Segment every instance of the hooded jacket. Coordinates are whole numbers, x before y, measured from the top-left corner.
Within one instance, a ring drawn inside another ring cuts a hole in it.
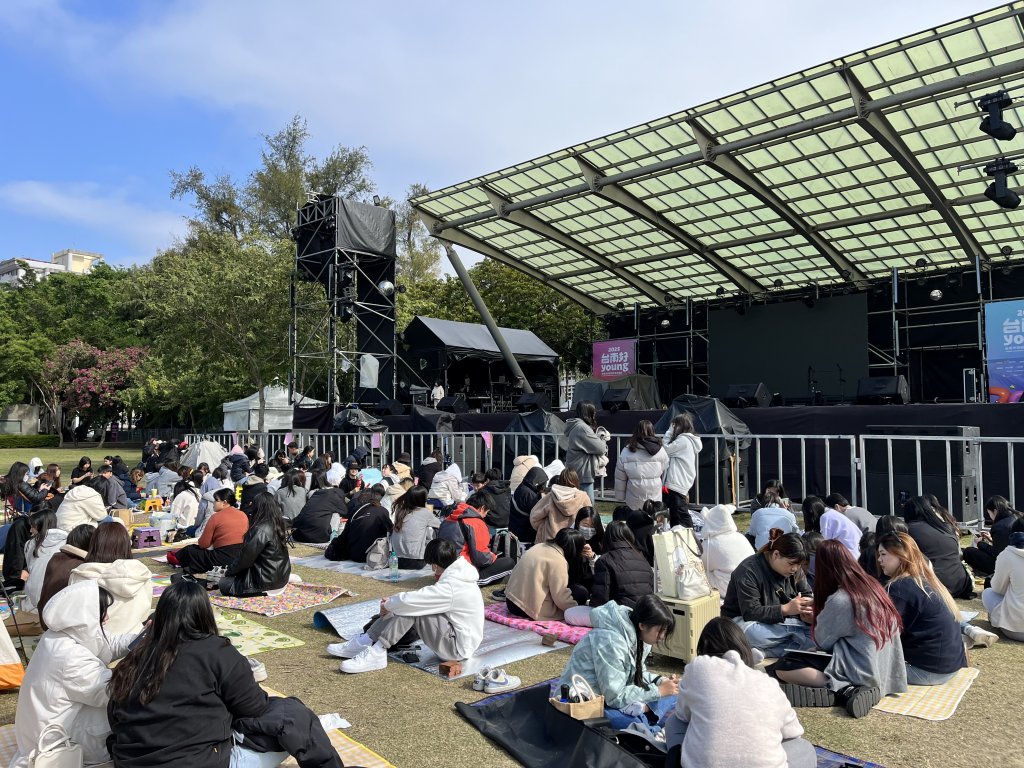
[[[493,564],[497,556],[489,550],[490,535],[484,520],[475,509],[464,502],[460,502],[451,513],[441,522],[436,538],[449,540],[462,547],[461,556],[478,569]]]
[[[18,748],[10,767],[27,768],[31,751],[37,748],[40,733],[47,724],[60,724],[75,742],[82,745],[86,764],[96,764],[110,760],[105,743],[109,728],[106,711],[107,697],[106,687],[111,675],[107,664],[126,653],[134,635],[113,635],[107,626],[101,631],[99,619],[99,595],[97,582],[87,581],[67,587],[52,598],[44,610],[44,618],[49,628],[42,636],[27,668],[18,698],[15,719],[15,732]]]
[[[643,554],[626,542],[616,540],[595,563],[590,605],[596,607],[612,602],[632,608],[641,597],[654,592],[653,570]]]
[[[509,529],[514,534],[524,543],[533,543],[537,533],[530,522],[530,515],[534,507],[543,497],[539,489],[547,484],[549,479],[545,470],[540,466],[531,468],[513,494],[513,507],[510,514]]]
[[[159,497],[166,498],[170,498],[173,494],[174,486],[181,480],[181,476],[175,471],[167,467],[160,467],[159,471],[154,474],[146,475],[146,479],[145,492],[150,495],[155,488]]]
[[[519,486],[530,470],[539,466],[539,459],[534,455],[525,455],[515,457],[513,464],[513,469],[509,481],[509,492],[514,495]]]
[[[226,595],[239,597],[260,595],[265,592],[284,588],[289,582],[291,572],[289,555],[286,544],[279,539],[272,523],[267,520],[249,528],[242,543],[242,549],[226,571],[225,577],[234,580],[227,590],[222,587],[221,592]]]
[[[668,455],[662,445],[660,437],[649,437],[642,440],[636,451],[626,447],[621,451],[615,470],[615,501],[624,502],[630,509],[639,510],[647,500],[660,501],[662,497],[663,478],[669,463]]]
[[[436,583],[414,591],[403,592],[392,596],[385,601],[385,608],[398,616],[411,616],[443,615],[449,620],[455,631],[454,643],[458,652],[458,659],[466,659],[474,654],[482,642],[484,629],[484,602],[477,581],[479,574],[466,560],[459,558],[442,572]]]
[[[608,454],[608,446],[586,422],[578,418],[571,418],[566,421],[565,433],[566,445],[565,467],[576,470],[582,484],[593,483],[598,459]]]
[[[680,433],[673,441],[671,437],[672,431],[670,427],[664,438],[664,446],[669,459],[669,463],[664,478],[664,484],[670,490],[685,495],[689,493],[697,476],[698,456],[703,447],[701,439],[696,435],[689,433]]]
[[[229,463],[229,472],[231,481],[237,484],[243,480],[250,469],[250,464],[248,458],[242,453],[236,453],[232,452],[225,458]]]
[[[104,496],[105,507],[117,509],[129,509],[129,504],[123,481],[112,474],[106,481],[107,487]]]
[[[1024,633],[1024,549],[1020,549],[1015,546],[1007,546],[996,558],[995,572],[991,578],[991,589],[1004,596],[1003,601],[990,611],[990,620],[991,626],[1019,633]]]
[[[589,495],[575,487],[553,484],[550,492],[539,501],[530,512],[529,519],[530,525],[536,530],[535,541],[542,542],[552,540],[559,531],[572,525],[578,512],[585,507],[592,506]]]
[[[511,601],[535,621],[551,620],[562,621],[565,610],[578,605],[570,592],[568,564],[560,547],[547,543],[538,543],[527,550],[516,564],[509,577],[505,592],[507,600]]]
[[[26,568],[30,573],[25,585],[25,591],[28,603],[27,610],[32,610],[38,607],[47,567],[51,559],[61,548],[66,542],[68,533],[58,528],[51,528],[46,534],[42,544],[36,553],[36,544],[34,538],[28,540],[25,545],[25,552]]]
[[[429,490],[433,482],[435,475],[442,470],[441,463],[432,457],[428,456],[422,460],[421,464],[415,469],[415,476],[417,484]]]
[[[727,592],[732,574],[736,567],[747,558],[754,554],[754,550],[746,536],[739,532],[732,515],[736,508],[731,505],[718,505],[704,512],[703,547],[702,561],[711,587],[724,596]]]
[[[71,572],[85,561],[88,553],[85,551],[65,543],[50,559],[46,568],[38,602],[36,607],[40,617],[40,624],[44,631],[47,629],[44,618],[45,606],[52,597],[67,586]]]
[[[112,563],[84,563],[73,570],[69,577],[69,586],[87,580],[95,581],[114,596],[114,603],[109,607],[107,623],[104,628],[107,633],[139,633],[142,623],[151,614],[153,594],[152,574],[139,559],[116,560]]]
[[[323,488],[310,492],[301,511],[291,522],[293,526],[293,538],[298,542],[325,543],[331,540],[331,523],[333,515],[337,514],[339,518],[348,516],[344,494],[339,488]]]
[[[466,501],[466,490],[462,480],[462,474],[460,468],[453,464],[446,469],[435,474],[428,492],[428,498],[438,499],[444,507],[456,503]]]
[[[637,667],[635,661],[637,637],[630,618],[632,609],[612,603],[608,603],[593,610],[590,616],[593,628],[575,647],[560,679],[560,684],[570,684],[573,674],[579,674],[592,686],[596,694],[604,695],[606,707],[620,710],[634,702],[648,703],[660,698],[656,676],[646,671],[646,660],[652,647],[643,643],[642,656],[642,679],[648,688],[632,684]]]
[[[69,489],[57,510],[57,526],[68,533],[79,524],[88,524],[95,527],[102,520],[108,516],[104,500],[98,492],[85,485],[76,485]]]
[[[503,480],[490,480],[478,491],[488,498],[487,509],[487,524],[495,528],[508,528],[511,509],[511,496],[508,483]]]

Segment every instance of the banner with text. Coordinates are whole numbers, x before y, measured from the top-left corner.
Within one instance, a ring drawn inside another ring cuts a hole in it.
[[[1024,300],[991,301],[985,305],[985,317],[989,396],[989,402],[1020,402],[1024,389]]]
[[[636,338],[593,342],[593,354],[592,375],[596,378],[604,380],[612,380],[636,373]]]

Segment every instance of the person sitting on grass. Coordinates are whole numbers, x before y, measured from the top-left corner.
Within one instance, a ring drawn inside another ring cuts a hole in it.
[[[949,592],[939,581],[914,541],[908,534],[889,533],[881,537],[877,544],[878,567],[888,578],[885,588],[902,619],[901,643],[906,664],[907,682],[912,685],[940,685],[949,681],[967,662],[961,631],[960,611]],[[964,629],[969,631],[978,629],[969,625]]]
[[[686,666],[673,714],[666,718],[665,728],[668,751],[665,766],[697,766],[707,764],[707,756],[712,755],[717,768],[815,768],[817,761],[814,746],[803,737],[804,731],[793,708],[780,689],[778,683],[755,666],[764,657],[751,647],[742,630],[728,619],[716,617],[706,624],[698,640],[696,657]]]
[[[187,538],[195,535],[195,524],[199,509],[200,493],[192,478],[182,478],[173,488],[173,498],[169,510],[174,524],[181,538]],[[202,480],[198,485],[202,486]]]
[[[224,578],[219,583],[220,592],[226,596],[245,597],[282,594],[289,581],[291,572],[287,541],[288,533],[287,525],[282,516],[278,502],[272,495],[263,492],[253,500],[253,513],[239,553],[227,568]]]
[[[396,501],[394,507],[394,528],[390,540],[392,549],[398,558],[399,568],[417,570],[425,566],[424,553],[429,540],[435,535],[441,521],[426,504],[427,498],[427,489],[422,486],[414,486]]]
[[[780,529],[785,533],[799,533],[800,530],[794,515],[789,509],[783,507],[775,489],[769,487],[760,496],[760,507],[752,514],[747,537],[755,549],[761,549],[768,541],[769,530]]]
[[[860,554],[858,562],[865,572],[879,580],[884,585],[889,578],[880,570],[878,562],[878,541],[885,535],[895,533],[907,533],[907,526],[902,519],[892,515],[885,515],[878,518],[875,525],[874,534],[864,534],[861,539],[860,546]]]
[[[925,497],[917,496],[908,500],[904,506],[903,516],[908,528],[909,535],[914,539],[922,553],[930,562],[937,577],[954,598],[970,599],[974,597],[973,580],[961,561],[961,552],[957,527],[931,505]]]
[[[843,543],[837,540],[825,540],[817,551],[816,584],[813,600],[813,640],[824,653],[818,659],[805,656],[783,658],[772,670],[781,682],[783,690],[794,706],[829,707],[842,705],[853,718],[864,717],[883,696],[905,692],[907,688],[907,672],[899,636],[902,624],[900,615],[889,596],[878,582],[863,571]]]
[[[326,543],[331,540],[333,531],[343,517],[347,517],[346,501],[344,492],[330,485],[323,470],[312,471],[310,490],[305,504],[300,512],[291,522],[293,529],[293,537],[296,542],[307,543]]]
[[[1004,496],[994,495],[986,501],[984,510],[985,518],[991,525],[988,531],[982,530],[978,533],[976,544],[963,550],[963,558],[977,576],[990,577],[994,572],[997,558],[1008,546],[1012,527],[1018,519],[1024,519],[1024,514],[1014,509]]]
[[[988,611],[991,625],[1001,630],[1006,637],[1024,643],[1024,520],[1017,519],[1011,527],[1007,545],[996,558],[994,572],[991,578],[991,586],[983,591],[982,596],[984,607]]]
[[[529,518],[531,526],[536,530],[535,541],[545,542],[554,538],[558,531],[571,526],[581,510],[592,506],[589,496],[579,488],[579,478],[575,470],[567,468],[551,481],[550,492],[541,498],[530,512]]]
[[[41,594],[47,567],[51,559],[67,541],[68,533],[56,527],[56,514],[45,505],[30,516],[30,530],[32,537],[25,545],[24,550],[27,575],[25,586],[26,599],[23,609],[29,611],[37,609]]]
[[[460,547],[462,557],[476,567],[479,573],[478,584],[484,585],[502,581],[512,572],[515,562],[509,557],[499,557],[490,550],[490,534],[486,524],[487,507],[488,499],[481,494],[474,494],[467,502],[459,502],[442,521],[437,532],[438,538],[448,539]]]
[[[356,509],[352,511],[345,526],[340,533],[330,544],[325,552],[325,558],[334,561],[347,560],[365,564],[368,550],[378,539],[388,537],[393,529],[393,525],[389,511],[380,504],[386,492],[382,485],[376,484],[356,497]]]
[[[574,623],[573,615],[566,612],[579,606],[585,606],[589,598],[589,592],[582,584],[585,539],[577,530],[562,529],[552,541],[536,544],[524,553],[511,572],[505,592],[507,608],[509,615],[536,621],[554,620]]]
[[[745,633],[752,646],[772,657],[791,649],[803,650],[812,648],[809,625],[812,615],[811,589],[801,569],[809,562],[806,547],[802,537],[794,533],[783,533],[780,528],[770,531],[769,542],[756,553],[743,560],[735,569],[730,580],[722,608],[722,615],[733,620]]]
[[[236,496],[233,490],[222,488],[213,492],[213,512],[204,526],[198,542],[184,547],[176,552],[169,552],[167,556],[168,563],[180,566],[184,572],[194,574],[205,573],[213,568],[229,566],[240,552],[249,524],[249,519],[237,506]]]
[[[548,476],[543,467],[532,467],[512,495],[512,510],[510,516],[509,529],[523,544],[533,544],[536,539],[536,530],[530,523],[530,515],[533,509],[542,499],[547,492]]]
[[[719,504],[711,508],[704,517],[703,540],[703,550],[701,556],[710,586],[724,596],[727,592],[732,573],[741,562],[755,552],[744,534],[739,533],[733,517],[735,506]]]
[[[643,596],[632,609],[610,602],[591,611],[590,618],[593,629],[575,646],[559,681],[560,685],[572,685],[573,675],[581,675],[593,689],[594,693],[605,697],[605,715],[614,729],[627,729],[631,723],[649,723],[647,712],[658,722],[674,707],[679,687],[677,676],[656,676],[646,669],[646,660],[653,646],[664,641],[675,629],[675,619],[671,610],[654,594]]]
[[[85,479],[81,483],[70,488],[57,509],[57,526],[68,532],[76,526],[83,523],[87,523],[95,526],[109,517],[105,504],[103,493],[106,489],[106,481],[99,478]]]
[[[637,547],[632,532],[624,521],[614,521],[606,529],[604,539],[604,553],[594,565],[593,587],[590,597],[590,606],[597,607],[612,602],[632,608],[642,596],[654,593],[653,570]]]
[[[381,601],[379,617],[364,632],[343,643],[330,644],[327,649],[331,655],[345,659],[340,665],[341,672],[358,673],[386,668],[388,649],[412,630],[442,660],[466,660],[476,652],[483,638],[484,622],[484,608],[482,595],[477,583],[477,571],[460,555],[458,545],[448,540],[436,539],[427,543],[423,558],[431,567],[437,580],[435,584],[413,591],[402,592]]]
[[[73,529],[67,536],[66,542],[50,559],[45,571],[37,607],[40,625],[45,632],[46,626],[43,617],[46,604],[55,594],[67,586],[71,572],[77,567],[85,562],[96,529],[91,525],[83,524]]]

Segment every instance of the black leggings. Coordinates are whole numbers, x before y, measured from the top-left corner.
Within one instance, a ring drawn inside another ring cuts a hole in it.
[[[987,542],[979,542],[976,547],[969,547],[963,550],[963,559],[977,575],[988,576],[994,574],[996,557],[993,550],[992,545]]]
[[[679,493],[669,489],[666,496],[666,504],[668,508],[670,525],[673,527],[679,525],[689,528],[693,527],[692,519],[688,509],[688,495]]]

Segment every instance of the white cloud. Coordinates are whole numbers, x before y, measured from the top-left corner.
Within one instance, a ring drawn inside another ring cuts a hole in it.
[[[170,211],[152,209],[133,201],[121,191],[105,189],[95,183],[58,183],[24,180],[0,184],[0,206],[16,213],[56,222],[80,226],[109,238],[123,240],[138,252],[134,261],[146,261],[159,250],[168,246],[174,238],[185,234],[187,226],[183,216]]]

